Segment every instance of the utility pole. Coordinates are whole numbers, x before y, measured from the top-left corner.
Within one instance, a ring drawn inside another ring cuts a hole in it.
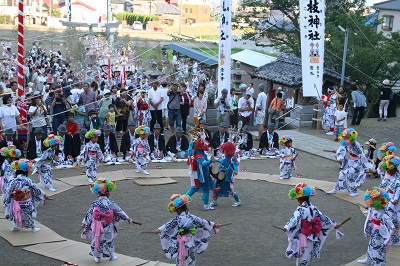
[[[178,35],[181,35],[181,31],[182,19],[182,0],[180,0],[180,17],[179,26],[179,30]]]
[[[343,86],[344,83],[345,73],[346,60],[347,54],[347,48],[348,44],[349,30],[348,28],[344,29],[343,27],[339,26],[338,26],[340,30],[344,32],[345,34],[344,50],[343,55],[342,66],[341,77],[340,86]]]
[[[152,3],[151,1],[147,2],[149,3],[149,7],[150,11],[149,10],[149,15],[151,15]]]

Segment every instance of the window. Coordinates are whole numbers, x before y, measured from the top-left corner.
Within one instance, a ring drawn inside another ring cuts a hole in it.
[[[190,8],[190,13],[192,13],[192,8]]]
[[[185,13],[188,13],[188,8],[185,8]]]
[[[393,27],[394,16],[390,15],[383,15],[383,17],[382,30],[391,31],[392,31]]]

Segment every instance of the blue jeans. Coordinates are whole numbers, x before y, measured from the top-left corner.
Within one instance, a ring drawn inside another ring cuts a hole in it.
[[[55,115],[54,117],[53,115],[52,122],[52,129],[54,134],[57,134],[57,130],[59,126],[60,125],[64,123],[65,121],[65,116],[63,115]]]
[[[170,127],[174,127],[174,122],[176,122],[176,127],[181,127],[181,114],[180,110],[168,110],[168,114],[169,124]]]

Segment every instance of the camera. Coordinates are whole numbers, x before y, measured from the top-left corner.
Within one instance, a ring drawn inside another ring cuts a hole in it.
[[[223,99],[221,99],[220,103],[223,104],[225,104],[225,100]]]

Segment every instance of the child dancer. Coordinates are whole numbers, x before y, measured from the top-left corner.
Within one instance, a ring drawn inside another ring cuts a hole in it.
[[[385,189],[388,193],[390,197],[390,200],[385,209],[386,212],[391,218],[395,227],[395,228],[399,228],[400,206],[399,202],[400,200],[400,172],[398,171],[398,167],[400,163],[400,158],[393,155],[390,155],[385,157],[381,163],[381,169],[386,173],[384,178],[386,187]],[[389,245],[396,246],[400,246],[400,238],[397,233],[393,233],[390,238]]]
[[[336,223],[324,214],[315,206],[310,203],[310,196],[315,196],[315,190],[306,184],[300,182],[297,186],[289,191],[289,197],[292,199],[297,199],[299,205],[294,213],[283,229],[287,235],[289,243],[286,252],[286,256],[289,258],[296,258],[296,265],[309,266],[312,257],[320,257],[321,249],[328,235],[335,228],[336,230]]]
[[[133,151],[132,153],[136,159],[135,161],[136,167],[137,168],[136,172],[139,173],[143,170],[144,175],[145,174],[147,175],[151,174],[147,171],[147,164],[149,160],[150,148],[147,138],[147,136],[150,132],[150,129],[147,127],[142,125],[137,128],[136,127],[135,133],[139,135],[140,137],[136,139],[133,145]]]
[[[193,158],[191,159],[192,163],[190,165],[191,171],[196,171],[196,174],[191,174],[191,188],[185,193],[191,197],[194,193],[199,192],[203,193],[202,198],[204,204],[203,208],[206,212],[206,210],[215,210],[209,203],[209,192],[213,189],[215,185],[211,178],[210,173],[210,165],[212,161],[208,159],[206,152],[210,151],[209,150],[209,144],[206,140],[202,138],[198,138],[194,143],[193,152],[191,152]]]
[[[291,179],[292,177],[292,171],[296,169],[295,162],[295,160],[298,155],[295,150],[292,146],[292,139],[288,136],[284,136],[280,138],[280,143],[285,146],[280,152],[280,179]]]
[[[366,258],[362,260],[358,260],[357,262],[363,264],[386,266],[386,246],[393,232],[397,233],[397,231],[390,216],[385,211],[385,207],[390,200],[389,194],[384,189],[376,187],[372,187],[365,192],[364,199],[369,208],[368,215],[365,222],[364,229],[364,233],[366,237],[370,237]]]
[[[13,221],[12,231],[19,231],[23,228],[28,228],[32,230],[32,232],[37,232],[41,229],[36,227],[34,219],[36,218],[37,211],[36,209],[40,202],[44,202],[48,198],[45,194],[28,176],[32,171],[32,163],[26,159],[21,159],[17,161],[14,161],[11,165],[12,169],[16,171],[17,177],[10,183],[5,195],[6,208],[5,213],[6,219]]]
[[[230,195],[234,196],[235,201],[232,206],[237,207],[241,205],[241,201],[238,195],[234,189],[234,175],[237,175],[238,171],[238,159],[234,156],[236,148],[232,142],[225,142],[220,147],[220,152],[224,155],[224,159],[220,160],[216,160],[220,163],[220,171],[219,175],[224,172],[225,176],[223,180],[219,180],[217,177],[217,184],[214,190],[213,201],[211,204],[212,207],[217,206],[217,197],[227,197]]]
[[[57,190],[52,187],[52,171],[51,167],[52,163],[58,162],[58,156],[56,156],[56,152],[61,141],[61,137],[51,134],[42,142],[48,149],[43,152],[41,156],[33,160],[36,165],[38,171],[40,182],[43,186],[53,192]]]
[[[377,156],[377,160],[379,161],[378,163],[377,172],[380,176],[383,181],[385,175],[385,171],[382,171],[380,166],[380,162],[387,156],[392,155],[396,152],[396,148],[393,142],[386,142],[382,144],[382,146],[378,149]]]
[[[90,129],[85,135],[86,138],[90,138],[90,140],[84,147],[81,151],[78,161],[82,161],[86,166],[86,175],[88,179],[88,182],[92,183],[96,179],[97,173],[97,166],[99,161],[103,161],[103,154],[101,150],[100,146],[97,142],[98,138],[101,134],[101,130]]]
[[[176,258],[176,265],[182,266],[185,265],[196,265],[196,253],[203,253],[207,248],[211,231],[216,232],[216,228],[220,228],[220,225],[206,220],[190,214],[187,206],[191,201],[191,197],[188,195],[175,194],[171,196],[168,209],[171,213],[176,212],[177,216],[165,224],[160,227],[154,232],[160,235],[161,244],[166,256],[170,259]]]
[[[336,155],[337,160],[341,161],[342,165],[340,171],[338,179],[334,187],[331,191],[327,192],[329,194],[335,194],[337,190],[347,190],[350,196],[358,196],[358,187],[363,184],[366,176],[365,171],[370,168],[370,164],[364,154],[361,146],[356,140],[358,133],[353,128],[349,128],[344,130],[340,136],[339,141],[342,146],[337,150]]]
[[[99,263],[102,257],[108,258],[112,261],[118,259],[118,257],[114,255],[114,239],[116,236],[118,224],[120,220],[127,220],[130,225],[134,221],[113,201],[109,200],[110,193],[116,188],[116,183],[109,178],[99,178],[90,185],[90,189],[94,194],[98,196],[97,200],[93,201],[82,222],[82,226],[84,229],[81,235],[81,238],[86,239],[90,236],[92,239],[90,249],[90,255],[95,257],[94,262]]]
[[[3,172],[3,176],[0,177],[0,187],[3,195],[5,196],[5,194],[11,181],[14,179],[14,175],[11,168],[11,164],[13,161],[21,156],[21,151],[14,146],[15,145],[9,145],[11,146],[1,148],[0,152],[1,156],[5,156],[5,159],[1,168],[2,172]]]

